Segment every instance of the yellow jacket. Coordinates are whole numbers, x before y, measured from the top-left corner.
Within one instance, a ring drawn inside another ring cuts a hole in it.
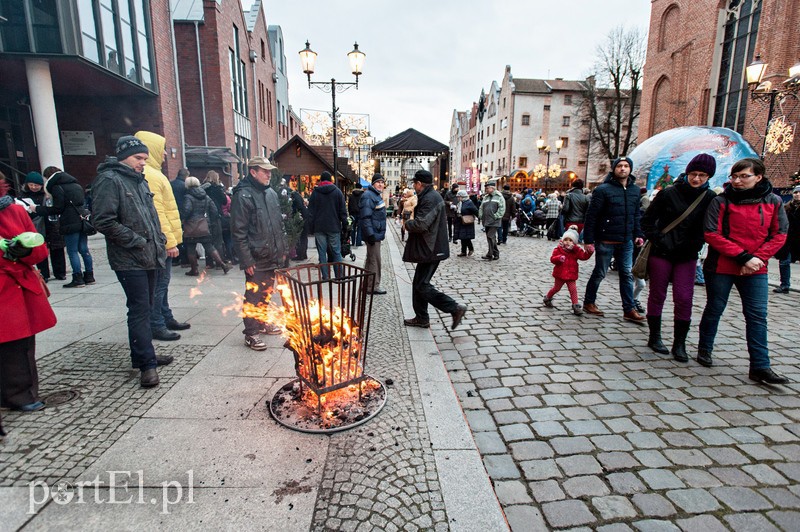
[[[171,249],[182,243],[183,239],[179,208],[176,203],[170,182],[161,170],[166,142],[163,136],[147,131],[139,131],[134,135],[148,147],[149,154],[144,171],[144,176],[153,195],[153,199],[162,229],[166,237],[166,248]]]

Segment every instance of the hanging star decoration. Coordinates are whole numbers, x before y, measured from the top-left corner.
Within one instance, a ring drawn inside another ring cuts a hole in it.
[[[330,143],[332,136],[332,131],[330,114],[318,111],[310,112],[301,110],[301,117],[302,123],[301,128],[305,135],[306,140],[313,145],[322,145]]]
[[[560,165],[556,163],[557,164],[552,164],[549,169],[549,177],[552,178],[556,178],[560,176],[562,169]]]
[[[786,122],[785,117],[780,116],[772,120],[768,129],[766,140],[766,152],[774,154],[779,154],[784,153],[789,150],[794,139],[794,134],[795,126]]]
[[[545,177],[547,173],[547,166],[541,163],[536,165],[533,169],[532,174],[535,179],[540,179]]]

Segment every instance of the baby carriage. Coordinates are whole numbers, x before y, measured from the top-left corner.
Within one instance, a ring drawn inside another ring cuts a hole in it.
[[[533,230],[532,234],[540,238],[544,237],[546,232],[547,226],[547,220],[545,211],[537,209],[533,212],[532,221]]]
[[[354,221],[354,217],[348,216],[345,226],[342,227],[342,231],[340,235],[340,250],[342,258],[343,259],[349,256],[351,261],[356,261],[356,256],[352,251],[351,246],[352,228]],[[329,244],[328,246],[327,252],[329,257],[333,257],[333,250]]]

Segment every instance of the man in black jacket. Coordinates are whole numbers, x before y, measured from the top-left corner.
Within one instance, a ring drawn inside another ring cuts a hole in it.
[[[269,186],[272,170],[276,168],[266,158],[258,156],[248,160],[248,175],[244,177],[234,189],[231,206],[231,236],[240,267],[246,274],[245,304],[242,313],[248,315],[248,306],[268,305],[274,282],[274,270],[285,265],[288,254],[288,245],[283,229],[282,216],[279,198],[276,192]],[[267,345],[258,337],[259,333],[280,334],[281,328],[273,324],[264,324],[252,317],[243,317],[245,344],[250,348],[258,351],[267,349]]]
[[[406,229],[409,235],[402,261],[417,263],[412,284],[412,300],[415,317],[403,320],[406,326],[429,328],[430,324],[428,309],[428,303],[443,312],[451,314],[453,318],[451,330],[456,328],[462,320],[467,310],[467,305],[459,304],[449,296],[437,290],[430,282],[441,260],[449,259],[449,239],[447,229],[447,216],[443,198],[432,188],[433,177],[431,173],[425,170],[418,170],[413,177],[413,186],[418,198],[412,219],[406,221]]]
[[[364,189],[363,189],[360,181],[355,183],[354,189],[352,191],[348,200],[348,213],[353,219],[352,234],[351,238],[353,247],[358,247],[363,244],[362,237],[362,231],[360,223],[360,200],[364,193]]]
[[[320,264],[342,261],[341,250],[341,236],[342,230],[346,230],[348,216],[343,193],[333,182],[332,175],[326,171],[321,174],[319,182],[313,191],[309,199],[308,210],[308,226],[309,232],[314,234]],[[324,280],[329,278],[328,267],[324,267],[321,271]],[[334,276],[339,277],[338,270]],[[332,255],[327,252],[330,248]]]
[[[583,310],[587,313],[599,316],[605,315],[595,304],[598,289],[608,270],[612,257],[616,260],[619,276],[619,284],[625,320],[640,324],[644,323],[645,317],[636,312],[633,296],[632,258],[634,245],[639,246],[643,244],[643,234],[640,228],[639,189],[635,184],[636,178],[631,174],[632,162],[630,158],[622,157],[612,161],[612,169],[603,183],[594,190],[585,219],[584,238],[587,250],[595,252],[595,266],[586,287]]]
[[[98,166],[98,174],[92,186],[94,226],[106,239],[108,259],[126,295],[128,311],[127,320],[132,367],[140,369],[140,385],[146,388],[158,386],[159,380],[156,366],[172,363],[173,356],[156,356],[153,345],[150,317],[156,283],[156,269],[165,267],[166,251],[166,238],[162,231],[150,190],[144,178],[143,172],[149,155],[148,147],[134,136],[122,136],[116,145],[116,158],[111,157]]]

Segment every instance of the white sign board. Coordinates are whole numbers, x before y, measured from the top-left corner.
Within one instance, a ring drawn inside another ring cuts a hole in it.
[[[93,131],[61,131],[61,136],[63,151],[63,155],[96,155],[95,141]]]

